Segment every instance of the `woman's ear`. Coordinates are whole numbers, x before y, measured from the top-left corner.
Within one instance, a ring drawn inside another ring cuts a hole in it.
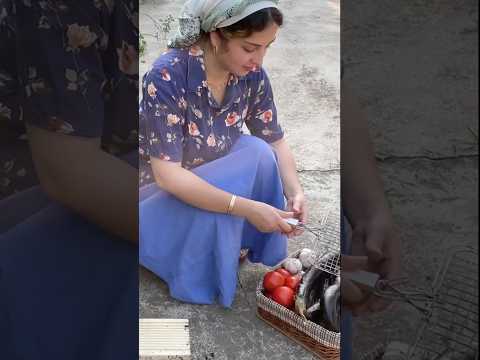
[[[221,44],[221,37],[217,29],[216,31],[209,32],[210,44],[212,47],[212,49],[219,48],[220,48]]]

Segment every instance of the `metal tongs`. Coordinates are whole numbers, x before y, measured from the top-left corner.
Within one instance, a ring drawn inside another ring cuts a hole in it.
[[[428,315],[430,312],[429,304],[436,300],[432,290],[432,292],[415,288],[405,289],[404,285],[408,282],[408,278],[404,277],[393,279],[381,279],[379,274],[362,270],[351,272],[341,271],[341,277],[348,279],[364,290],[374,295],[390,301],[402,301],[409,304],[424,315]],[[424,304],[419,306],[419,302]]]
[[[284,220],[290,225],[296,228],[298,227],[302,228],[311,233],[317,237],[319,237],[319,235],[316,229],[311,228],[304,224],[305,223],[300,222],[300,220],[295,218],[288,218]]]

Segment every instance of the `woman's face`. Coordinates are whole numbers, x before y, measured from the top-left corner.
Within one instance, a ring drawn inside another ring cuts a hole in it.
[[[238,76],[244,76],[258,68],[262,65],[263,59],[270,44],[275,40],[279,27],[274,23],[272,23],[260,32],[254,32],[249,37],[243,38],[233,38],[228,40],[221,45],[217,54],[217,58],[220,64],[229,72]]]

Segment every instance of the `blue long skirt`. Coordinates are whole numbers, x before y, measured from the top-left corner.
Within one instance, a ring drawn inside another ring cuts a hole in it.
[[[141,264],[156,274],[168,284],[171,296],[182,301],[201,304],[212,304],[217,300],[225,307],[230,307],[235,297],[239,253],[241,248],[249,248],[249,261],[273,266],[287,256],[287,237],[279,233],[261,233],[243,218],[203,210],[191,206],[162,190],[154,183],[141,188],[139,210],[140,222],[140,241],[139,260]],[[242,197],[264,202],[283,210],[286,205],[276,157],[270,146],[264,141],[253,136],[242,135],[226,156],[193,169],[194,173],[214,186]]]
[[[138,358],[138,248],[110,235],[57,203],[50,201],[38,186],[0,201],[0,360],[73,359],[124,360]]]

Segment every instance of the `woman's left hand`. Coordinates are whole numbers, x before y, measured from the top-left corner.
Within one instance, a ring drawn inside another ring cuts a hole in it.
[[[287,198],[287,211],[291,211],[294,213],[294,217],[302,223],[307,224],[308,211],[305,199],[303,192],[299,192],[294,195]],[[299,235],[303,233],[303,229],[301,227],[297,227],[290,233],[286,235],[290,238]]]
[[[392,280],[399,278],[401,274],[401,243],[398,228],[394,223],[389,210],[386,209],[379,212],[368,221],[359,221],[353,226],[352,243],[357,249],[351,258],[360,258],[367,256],[368,260],[367,271],[371,271],[379,274],[383,279]],[[363,302],[350,306],[354,316],[382,311],[389,307],[392,303],[374,295],[369,295]]]

